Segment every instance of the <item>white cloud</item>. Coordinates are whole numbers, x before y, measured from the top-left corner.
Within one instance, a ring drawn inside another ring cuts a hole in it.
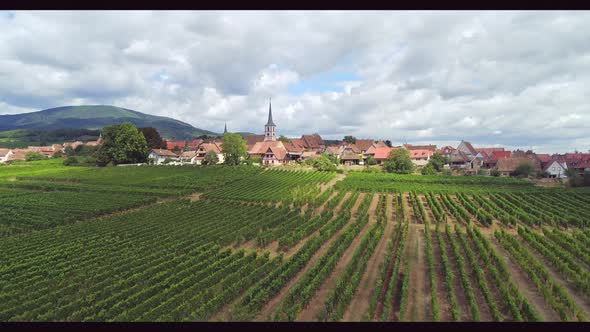
[[[273,114],[280,134],[295,135],[317,132],[328,138],[340,138],[346,134],[420,143],[455,144],[464,138],[478,145],[517,147],[538,146],[542,151],[590,150],[588,135],[590,112],[586,99],[590,89],[590,12],[391,12],[373,11],[351,12],[280,12],[274,11],[224,12],[148,11],[76,12],[44,11],[39,12],[13,12],[0,20],[0,114],[25,112],[69,104],[111,104],[157,115],[170,116],[208,130],[221,131],[226,120],[230,130],[261,132],[266,119],[269,96],[273,101]],[[348,72],[359,78],[330,83],[339,91],[327,91],[310,86],[300,95],[289,93],[289,86],[305,84],[308,78],[335,71]]]

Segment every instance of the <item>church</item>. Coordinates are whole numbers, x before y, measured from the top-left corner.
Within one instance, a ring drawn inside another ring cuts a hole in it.
[[[259,141],[261,135],[253,135],[246,138],[248,142],[248,138],[257,140],[248,150],[248,154],[252,157],[260,157],[262,165],[279,165],[298,160],[301,156],[303,154],[304,148],[291,142],[284,142],[277,140],[276,131],[276,125],[273,120],[272,115],[272,105],[269,100],[269,105],[268,118],[267,122],[264,126],[264,135],[262,141]]]

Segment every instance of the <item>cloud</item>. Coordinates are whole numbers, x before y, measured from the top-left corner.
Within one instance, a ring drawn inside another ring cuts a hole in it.
[[[542,152],[590,149],[588,135],[590,112],[586,99],[590,89],[590,12],[440,12],[334,11],[312,12],[255,11],[241,12],[141,11],[125,12],[11,11],[0,14],[0,114],[18,113],[71,104],[111,104],[157,115],[170,116],[208,130],[221,131],[226,120],[231,131],[261,132],[266,118],[269,96],[273,102],[273,114],[279,133],[291,136],[317,132],[328,138],[340,138],[346,135],[390,139],[396,143],[408,142],[456,145],[460,139],[470,140],[477,146],[535,147]]]

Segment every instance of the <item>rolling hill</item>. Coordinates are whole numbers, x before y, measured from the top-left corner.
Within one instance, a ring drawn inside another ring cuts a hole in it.
[[[86,106],[68,106],[48,109],[36,112],[8,115],[0,115],[0,131],[18,130],[20,129],[51,130],[71,128],[99,129],[105,126],[129,121],[139,127],[155,127],[164,138],[173,139],[189,139],[203,135],[217,135],[216,133],[202,129],[196,128],[191,125],[181,121],[166,117],[156,116],[146,114],[132,110],[108,105],[88,105]]]

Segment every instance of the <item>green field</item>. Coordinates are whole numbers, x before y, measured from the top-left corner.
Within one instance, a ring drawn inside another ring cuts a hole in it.
[[[325,172],[218,166],[63,167],[59,159],[0,166],[0,321],[435,321],[586,321],[590,314],[590,208],[590,194],[583,190],[544,189],[524,180],[487,177],[455,177],[377,174],[354,172],[342,176]]]

